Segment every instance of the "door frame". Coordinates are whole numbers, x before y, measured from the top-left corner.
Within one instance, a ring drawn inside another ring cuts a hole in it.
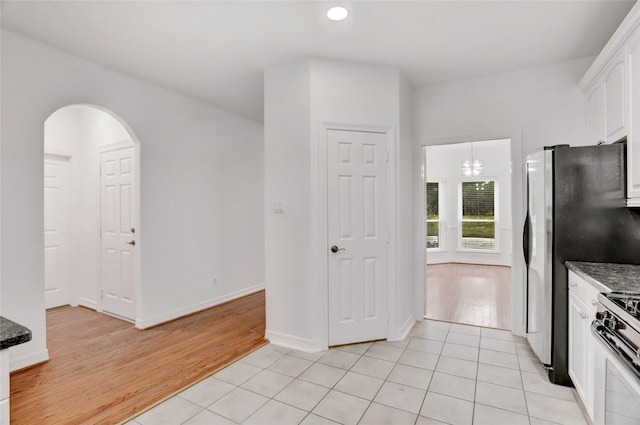
[[[129,129],[125,127],[129,133],[131,139],[112,143],[100,146],[98,150],[99,154],[99,167],[101,167],[102,161],[102,154],[108,152],[128,148],[134,148],[135,164],[134,176],[135,192],[133,197],[135,201],[134,212],[136,218],[135,237],[137,253],[134,258],[133,267],[133,283],[135,295],[135,317],[130,320],[121,316],[110,313],[103,310],[103,300],[101,296],[101,291],[103,287],[102,280],[102,235],[101,231],[97,242],[99,246],[99,271],[100,281],[96,289],[97,311],[130,322],[138,324],[140,315],[141,296],[142,292],[140,283],[141,281],[140,271],[141,273],[140,260],[143,246],[142,229],[140,213],[140,145],[131,134]],[[102,179],[100,176],[98,189],[100,194],[100,228],[102,224]]]
[[[521,226],[524,220],[526,209],[526,181],[524,177],[524,161],[521,129],[466,134],[427,139],[418,145],[416,154],[420,161],[421,167],[417,169],[417,193],[415,199],[420,200],[416,208],[416,231],[419,231],[420,249],[416,256],[416,288],[422,286],[422,296],[421,301],[423,316],[426,311],[426,269],[427,255],[425,247],[426,243],[426,226],[424,218],[424,208],[425,196],[423,188],[426,180],[426,165],[425,148],[431,146],[453,144],[464,142],[503,139],[511,139],[510,151],[511,159],[511,195],[512,236],[511,287],[511,309],[512,333],[521,336],[525,335],[526,313],[526,268],[521,254],[522,246],[522,237]]]
[[[311,276],[314,276],[316,290],[313,295],[318,301],[319,326],[318,333],[321,349],[326,350],[329,345],[329,276],[328,203],[328,136],[330,130],[352,131],[378,133],[385,134],[389,160],[387,166],[387,194],[388,228],[390,239],[388,246],[387,293],[387,340],[393,340],[402,337],[398,329],[397,310],[397,224],[396,167],[396,127],[389,127],[327,122],[320,122],[318,126],[318,141],[315,152],[317,161],[311,161],[312,172],[311,191],[311,222],[314,226],[311,233],[311,248],[317,261],[312,262]]]

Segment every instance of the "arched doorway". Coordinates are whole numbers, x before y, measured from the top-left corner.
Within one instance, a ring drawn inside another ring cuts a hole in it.
[[[140,238],[139,207],[139,143],[123,121],[111,112],[92,105],[76,104],[60,108],[47,118],[44,125],[44,155],[45,303],[47,308],[63,305],[80,305],[110,314],[133,322],[136,318],[136,306],[139,301],[138,292]]]

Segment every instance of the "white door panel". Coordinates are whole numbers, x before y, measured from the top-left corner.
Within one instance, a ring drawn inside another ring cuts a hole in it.
[[[135,160],[135,149],[131,147],[101,153],[101,179],[102,231],[101,246],[102,258],[101,262],[102,274],[102,310],[131,320],[135,319],[135,293],[134,268],[136,252],[135,241],[135,172],[134,168]]]
[[[69,158],[52,155],[45,155],[44,166],[44,246],[45,268],[45,307],[50,308],[69,304],[69,254],[68,225],[70,190],[70,173]]]
[[[328,239],[330,244],[340,248],[338,252],[329,252],[329,346],[385,338],[387,333],[387,160],[386,134],[376,133],[330,130],[328,137]]]

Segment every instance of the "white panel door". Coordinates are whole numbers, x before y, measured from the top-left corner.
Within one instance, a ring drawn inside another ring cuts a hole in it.
[[[388,233],[387,194],[387,156],[386,135],[381,133],[330,130],[328,134],[328,225],[329,257],[328,273],[329,281],[329,346],[387,338]]]
[[[51,308],[69,304],[69,248],[68,225],[70,194],[70,173],[69,158],[55,155],[45,155],[44,166],[44,246],[45,268],[45,308]]]
[[[134,266],[136,258],[135,209],[135,149],[131,147],[101,153],[101,269],[102,285],[101,296],[102,310],[131,320],[135,319],[135,301]]]

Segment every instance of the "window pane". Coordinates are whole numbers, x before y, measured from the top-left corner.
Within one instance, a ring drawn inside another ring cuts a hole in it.
[[[431,220],[434,219],[438,219],[439,215],[439,183],[435,182],[426,182],[426,199],[427,219]]]
[[[439,248],[439,222],[428,222],[426,228],[427,226],[427,230],[426,247],[429,248]]]
[[[473,249],[480,249],[495,250],[495,222],[466,222],[462,221],[462,248]]]
[[[494,181],[479,181],[477,182],[462,182],[462,211],[463,219],[481,219],[494,220]]]

